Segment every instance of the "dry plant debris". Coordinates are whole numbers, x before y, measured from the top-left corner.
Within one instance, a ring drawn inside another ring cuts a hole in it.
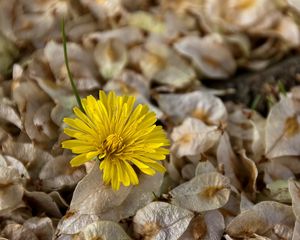
[[[43,0],[0,0],[0,239],[63,240],[77,239],[126,240],[134,239],[157,240],[235,240],[242,239],[265,240],[300,240],[300,87],[295,86],[286,92],[277,86],[268,86],[270,107],[267,114],[220,97],[231,91],[210,89],[201,84],[201,79],[228,81],[239,72],[261,70],[293,53],[299,53],[300,41],[300,5],[298,0],[229,0],[221,2],[217,0],[96,0]],[[141,145],[139,151],[152,152],[146,156],[138,155],[132,158],[127,171],[121,166],[123,177],[114,173],[119,171],[106,171],[111,160],[108,148],[123,149],[121,138],[114,135],[103,145],[103,139],[98,139],[110,125],[120,127],[122,115],[120,110],[122,105],[142,112],[139,120],[127,126],[129,132],[135,128],[138,134],[132,139],[135,144],[139,136],[153,135],[154,143]],[[65,64],[60,28],[61,19],[65,19],[70,69],[85,107],[84,113],[77,108]],[[104,115],[92,114],[100,100],[106,100],[106,93],[113,102],[102,109],[120,114],[114,118],[107,118],[103,127],[98,120]],[[81,126],[77,132],[74,119],[79,117],[90,124],[97,124],[95,133]],[[90,142],[101,140],[94,149],[82,132],[95,136]],[[169,144],[170,154],[163,160],[168,151],[164,147]],[[87,141],[77,142],[68,136]],[[99,152],[97,146],[107,146]]]

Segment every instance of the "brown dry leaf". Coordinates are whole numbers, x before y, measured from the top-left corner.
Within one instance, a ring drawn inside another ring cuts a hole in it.
[[[285,166],[280,163],[277,163],[273,161],[271,161],[269,162],[260,164],[259,167],[260,170],[263,170],[264,174],[264,182],[267,184],[274,182],[272,181],[283,180],[287,180],[295,177],[293,173],[289,168]]]
[[[300,14],[300,5],[299,1],[295,0],[287,0],[288,4],[293,8],[296,9]]]
[[[238,189],[242,189],[241,184],[238,178],[237,177],[237,171],[239,164],[237,157],[233,151],[232,148],[229,138],[228,134],[226,132],[221,136],[217,150],[217,154],[216,152],[218,164],[221,164],[224,170],[225,176],[229,178],[231,183],[234,187]]]
[[[279,22],[274,31],[275,31],[275,35],[276,34],[286,42],[289,47],[298,47],[300,44],[300,31],[299,27],[294,20],[294,19],[288,16],[286,17],[282,17]]]
[[[284,156],[296,156],[300,155],[299,147],[300,139],[300,118],[297,113],[297,109],[295,109],[292,99],[288,97],[282,97],[282,99],[276,104],[271,109],[267,119],[266,130],[266,149],[265,153],[268,158],[272,158]]]
[[[11,210],[18,206],[21,203],[23,195],[24,189],[22,185],[18,184],[10,183],[5,186],[1,186],[0,189],[0,213],[3,213],[9,210]]]
[[[272,237],[271,235],[271,239],[292,239],[293,233],[293,227],[295,226],[289,227],[285,225],[280,224],[276,224],[274,227],[274,232]]]
[[[151,202],[155,199],[155,196],[160,196],[161,193],[160,190],[163,180],[163,174],[158,173],[153,176],[149,176],[144,174],[139,177],[139,185],[133,186],[130,192],[126,198],[121,204],[110,209],[100,214],[100,218],[103,220],[109,220],[117,222],[121,220],[135,215],[137,211]]]
[[[122,240],[131,240],[131,239],[126,233],[120,225],[114,222],[106,221],[98,221],[93,223],[86,226],[81,232],[85,240],[105,239]]]
[[[24,196],[24,197],[30,206],[38,212],[43,213],[43,212],[47,214],[49,216],[57,218],[61,218],[62,216],[61,212],[56,203],[49,195],[44,192],[34,191],[33,192],[25,191]]]
[[[254,204],[255,203],[251,202],[245,194],[246,193],[242,193],[241,195],[240,204],[240,212],[242,212],[250,209],[253,208]]]
[[[103,90],[107,91],[114,91],[117,93],[115,94],[124,95],[132,95],[136,97],[136,104],[145,104],[149,106],[150,110],[156,113],[156,117],[159,119],[163,118],[163,114],[161,110],[150,102],[149,100],[150,96],[150,81],[147,79],[142,75],[137,73],[137,72],[130,70],[123,70],[123,71],[120,76],[117,77],[107,82],[103,88]]]
[[[40,125],[41,121],[37,120],[36,119],[34,123],[34,116],[44,103],[50,103],[50,99],[34,82],[28,81],[24,82],[15,82],[13,93],[13,98],[17,105],[22,118],[25,130],[29,137],[33,141],[43,142],[47,142],[51,139],[44,132],[44,128],[53,133],[56,129],[51,124],[51,122],[47,121]],[[48,112],[48,117],[50,114]]]
[[[291,196],[289,192],[288,181],[289,180],[279,180],[275,181],[266,185],[266,187],[268,190],[268,192],[266,193],[268,197],[269,198],[275,201],[283,203],[291,203]]]
[[[271,159],[271,161],[275,162],[287,167],[288,168],[295,174],[299,174],[300,170],[300,158],[297,156],[285,156],[287,157],[283,157],[275,158]]]
[[[271,27],[274,20],[271,16],[278,11],[277,10],[274,3],[267,0],[255,1],[257,0],[230,0],[225,3],[226,4],[220,5],[218,0],[204,0],[203,3],[203,12],[204,16],[202,18],[208,28],[212,31],[217,29],[234,32],[239,31],[250,31],[254,27],[258,28],[257,24],[264,26],[262,30],[268,27]]]
[[[40,47],[44,45],[45,41],[51,38],[55,37],[55,31],[53,28],[59,25],[60,19],[68,14],[67,4],[68,3],[54,0],[49,0],[41,2],[21,0],[15,0],[7,2],[1,2],[1,14],[1,28],[4,34],[8,36],[11,39],[19,44],[23,44],[27,42],[32,42],[36,47]]]
[[[104,87],[105,92],[106,91],[114,91],[118,94],[129,95],[135,95],[143,97],[147,99],[150,98],[150,81],[147,79],[142,75],[137,73],[137,72],[130,70],[124,70],[121,75],[107,82],[107,83]]]
[[[193,217],[193,213],[185,209],[183,209],[165,202],[153,202],[140,209],[134,217],[133,221],[134,225],[134,231],[137,236],[141,237],[146,240],[154,239],[157,240],[177,240],[184,232],[187,228],[190,222]]]
[[[18,171],[18,170],[13,167],[8,165],[5,158],[1,155],[0,156],[0,213],[2,214],[14,209],[15,208],[19,205],[20,205],[23,197],[24,189],[22,185],[22,180],[21,175]]]
[[[88,90],[99,89],[100,85],[97,79],[97,68],[95,63],[93,59],[93,55],[85,49],[78,44],[74,43],[67,43],[68,51],[68,56],[70,68],[73,78],[76,83],[79,90]],[[63,49],[62,44],[59,44],[53,41],[49,41],[44,49],[44,54],[49,64],[51,70],[55,77],[56,83],[58,87],[62,87],[67,88],[71,90],[71,87],[64,61]]]
[[[180,170],[183,166],[184,164],[184,160],[181,158],[176,157],[174,154],[170,153],[170,158],[169,162],[166,162],[165,165],[167,170],[168,176],[170,176],[171,179],[176,182],[179,183],[181,179]]]
[[[82,167],[76,168],[72,168],[69,162],[72,156],[66,156],[62,155],[54,158],[46,162],[42,168],[39,173],[39,178],[41,181],[41,190],[49,192],[47,191],[59,190],[67,188],[72,188],[84,177],[85,173],[84,169]]]
[[[83,214],[92,214],[99,215],[122,204],[127,197],[131,190],[131,187],[127,187],[121,186],[119,191],[115,191],[109,186],[104,184],[102,178],[102,173],[99,169],[99,165],[96,161],[92,170],[79,182],[74,191],[71,203],[70,204],[70,211],[74,211]]]
[[[265,150],[265,128],[266,122],[264,118],[258,113],[252,110],[248,109],[237,108],[229,114],[228,123],[228,128],[227,126],[228,133],[232,139],[233,144],[237,147],[241,149],[245,149],[248,156],[256,162],[260,160]]]
[[[300,183],[297,181],[293,180],[289,180],[288,182],[288,186],[289,190],[292,200],[292,205],[293,211],[298,221],[300,218],[300,204],[299,206],[300,200]]]
[[[241,162],[238,166],[237,176],[241,183],[244,191],[245,191],[255,196],[256,192],[256,183],[258,175],[258,171],[254,161],[246,156],[246,154],[245,150],[240,150],[239,153],[240,158]]]
[[[300,224],[299,220],[296,220],[293,234],[292,240],[296,240],[300,239]]]
[[[204,153],[215,145],[219,140],[221,135],[221,131],[215,126],[208,126],[201,121],[197,119],[188,117],[184,121],[180,126],[174,128],[171,134],[171,138],[173,142],[171,149],[178,157],[189,156],[193,157],[194,156],[198,156],[202,153]]]
[[[33,231],[27,228],[22,225],[16,223],[13,223],[6,225],[4,229],[2,230],[1,235],[7,237],[12,240],[39,240],[39,239],[33,232]]]
[[[245,211],[241,213],[230,222],[225,231],[232,237],[242,238],[241,237],[247,238],[251,236],[255,233],[267,237],[274,236],[273,233],[275,226],[279,224],[287,227],[292,229],[294,225],[295,219],[293,212],[291,207],[286,205],[275,202],[269,201],[265,201],[255,205],[252,209]],[[270,239],[276,239],[275,237]]]
[[[96,32],[91,33],[86,36],[83,37],[83,44],[88,48],[94,47],[95,43],[101,42],[105,42],[110,41],[114,39],[117,39],[127,46],[135,45],[136,44],[140,43],[144,40],[143,39],[142,31],[136,28],[128,26],[124,26],[126,27],[121,27],[117,29],[111,29],[106,31]]]
[[[40,171],[43,166],[46,162],[51,161],[53,160],[53,156],[49,153],[48,152],[43,150],[34,144],[30,143],[23,143],[15,142],[11,139],[9,138],[3,143],[2,147],[2,151],[6,154],[14,157],[23,163],[26,167],[31,179],[37,179]]]
[[[203,91],[194,91],[194,92],[182,94],[162,94],[157,96],[159,106],[161,110],[165,112],[168,117],[177,124],[181,123],[187,116],[190,116],[198,119],[209,125],[218,125],[226,122],[227,118],[227,112],[225,107],[223,103],[219,98],[215,96],[210,93]]]
[[[19,176],[23,179],[29,180],[30,178],[29,174],[23,163],[15,158],[11,156],[4,155],[3,157],[6,162],[7,165],[12,168],[16,170],[17,170]],[[1,154],[0,157],[1,159]]]
[[[195,175],[195,165],[193,163],[189,163],[185,165],[184,166],[181,170],[181,175],[184,180],[188,180],[192,179]]]
[[[52,109],[54,108],[54,103],[49,102],[44,104],[35,112],[35,113],[33,117],[33,124],[44,134],[51,140],[53,140],[57,139],[58,135],[57,126],[56,127],[52,121],[51,116]]]
[[[89,9],[92,14],[97,18],[100,23],[108,20],[107,18],[113,17],[120,13],[122,9],[121,2],[120,0],[96,0],[98,1],[90,0],[80,0],[81,4]]]
[[[144,46],[145,50],[141,50],[140,57],[137,62],[143,73],[145,77],[158,83],[162,85],[166,85],[175,88],[175,89],[187,87],[193,83],[194,83],[196,76],[194,69],[190,66],[173,50],[166,45],[160,42],[149,41]]]
[[[142,11],[138,11],[128,15],[128,22],[129,26],[131,26],[142,29],[142,30],[158,34],[163,34],[166,30],[165,22],[161,21],[162,20],[152,14]]]
[[[217,170],[212,163],[208,160],[204,162],[199,162],[197,166],[195,171],[195,175],[200,175],[204,173],[217,172]]]
[[[188,36],[182,39],[175,44],[175,49],[180,53],[190,58],[197,69],[206,76],[212,78],[222,79],[227,78],[234,74],[236,70],[236,63],[229,49],[224,42],[220,35],[211,34],[213,35],[208,35],[202,38],[194,36]]]
[[[109,79],[114,78],[119,76],[127,63],[127,50],[125,44],[121,41],[117,39],[110,39],[104,42],[98,42],[98,43],[94,51],[94,57],[95,61],[97,64],[99,72],[100,72],[104,79]]]
[[[224,232],[225,226],[224,219],[221,213],[217,210],[212,210],[214,211],[208,211],[200,215],[194,217],[185,233],[178,239],[181,240],[196,240],[200,239],[207,240],[221,240],[222,237]]]
[[[70,117],[73,113],[72,109],[77,104],[75,96],[60,86],[56,85],[53,81],[50,68],[47,75],[36,67],[41,64],[40,69],[49,68],[45,62],[42,66],[42,60],[38,57],[32,63],[29,67],[29,71],[30,77],[36,81],[38,85],[53,101],[56,105],[51,108],[50,115],[51,119],[59,128],[62,124],[64,117]]]
[[[65,22],[65,26],[67,37],[70,41],[75,42],[80,42],[84,36],[98,30],[99,28],[98,24],[95,22],[93,16],[89,13],[78,16],[77,16],[70,21]]]
[[[195,177],[189,181],[180,185],[173,189],[170,193],[173,198],[173,202],[184,208],[194,211],[200,212],[205,211],[217,209],[225,205],[229,198],[230,192],[230,182],[228,178],[216,172],[210,173],[204,173]]]
[[[56,237],[57,235],[66,234],[71,235],[76,234],[83,230],[86,226],[92,223],[100,220],[98,216],[97,215],[89,214],[81,214],[76,211],[69,210],[60,220],[57,226],[56,233]],[[62,239],[72,239],[72,236],[65,236],[67,237]]]
[[[50,218],[46,217],[41,218],[37,217],[34,217],[29,219],[22,225],[26,228],[31,230],[35,235],[38,239],[48,240],[52,240],[54,231],[53,224]]]

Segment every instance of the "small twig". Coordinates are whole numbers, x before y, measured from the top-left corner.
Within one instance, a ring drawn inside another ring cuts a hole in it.
[[[78,91],[78,90],[74,82],[69,66],[67,50],[67,44],[65,30],[65,23],[63,18],[61,24],[61,29],[63,44],[64,54],[64,58],[67,71],[69,79],[71,83],[72,89],[75,96],[78,104],[81,110],[84,112],[84,110],[81,101]]]

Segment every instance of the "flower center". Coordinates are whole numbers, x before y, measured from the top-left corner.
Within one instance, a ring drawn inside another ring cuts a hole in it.
[[[105,153],[105,155],[109,155],[121,151],[124,145],[123,142],[123,138],[121,137],[117,134],[110,134],[104,141],[102,145]]]

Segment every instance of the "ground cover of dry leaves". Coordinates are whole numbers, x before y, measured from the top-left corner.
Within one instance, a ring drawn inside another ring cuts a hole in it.
[[[188,240],[252,239],[261,240],[300,239],[300,182],[296,181],[300,173],[300,88],[296,86],[286,93],[281,91],[278,101],[272,103],[266,116],[244,106],[220,98],[226,91],[208,89],[201,85],[201,79],[219,79],[227,82],[239,71],[263,69],[291,53],[295,53],[300,45],[300,5],[298,0],[228,0],[221,3],[217,0],[137,0],[133,1],[127,0],[0,0],[0,213],[0,239],[30,240],[71,239],[82,239],[123,240],[127,239]],[[82,97],[92,94],[96,96],[100,89],[136,96],[138,102],[149,105],[166,131],[171,142],[171,152],[164,164],[167,169],[167,173],[153,176],[139,175],[140,184],[115,191],[102,183],[102,173],[93,161],[75,169],[68,164],[73,155],[67,150],[61,149],[61,142],[68,137],[63,134],[63,117],[73,116],[72,109],[76,104],[64,63],[60,26],[61,19],[65,17],[70,66],[76,83]]]

